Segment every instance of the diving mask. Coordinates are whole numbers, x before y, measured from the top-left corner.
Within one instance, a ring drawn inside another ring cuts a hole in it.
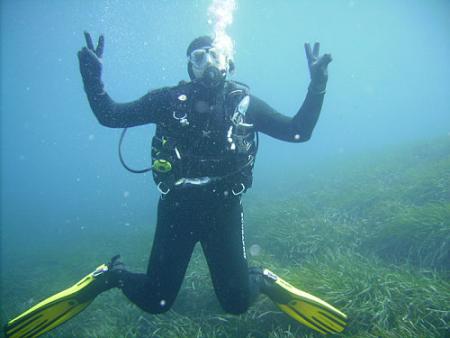
[[[192,64],[194,68],[200,69],[205,68],[209,65],[213,65],[219,68],[223,68],[226,62],[225,56],[221,55],[217,49],[213,47],[203,47],[205,48],[194,49],[189,56],[189,60]]]
[[[189,54],[188,59],[191,66],[192,76],[208,88],[213,88],[218,87],[223,84],[229,69],[229,64],[227,56],[216,48],[212,46],[206,46],[204,47],[195,49]]]

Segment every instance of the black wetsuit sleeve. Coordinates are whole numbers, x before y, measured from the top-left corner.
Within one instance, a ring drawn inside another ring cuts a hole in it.
[[[249,108],[247,114],[248,122],[253,123],[256,130],[280,140],[291,142],[304,142],[310,139],[313,130],[319,117],[324,97],[324,93],[316,93],[311,90],[309,90],[303,103],[296,115],[292,118],[281,114],[262,100],[255,96],[251,96]]]
[[[152,123],[158,123],[161,119],[162,114],[167,108],[167,89],[160,89],[149,92],[141,98],[131,102],[125,103],[116,103],[108,94],[105,90],[101,80],[94,81],[84,82],[84,86],[91,109],[101,124],[108,127],[115,128],[124,128],[142,125]]]

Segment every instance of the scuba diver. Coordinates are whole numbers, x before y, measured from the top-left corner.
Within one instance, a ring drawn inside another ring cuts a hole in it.
[[[187,48],[187,68],[190,78],[189,82],[182,81],[176,86],[153,90],[135,101],[124,103],[115,103],[105,90],[101,77],[104,37],[100,36],[96,47],[89,34],[85,32],[86,46],[77,53],[85,91],[91,108],[101,125],[112,128],[126,128],[153,123],[156,129],[152,142],[152,174],[161,196],[158,203],[156,229],[146,274],[128,271],[117,255],[107,264],[102,265],[75,285],[43,301],[9,322],[4,329],[7,337],[38,336],[63,323],[87,307],[98,294],[112,288],[120,288],[127,298],[144,311],[155,314],[168,311],[174,302],[181,285],[195,245],[200,242],[208,265],[216,295],[224,311],[233,314],[240,314],[246,311],[259,293],[265,294],[283,311],[300,323],[324,334],[342,332],[347,324],[347,316],[326,302],[294,287],[267,269],[249,267],[245,252],[242,195],[252,186],[252,173],[258,146],[257,133],[261,132],[282,141],[301,143],[309,140],[320,114],[328,78],[327,67],[332,60],[330,54],[319,55],[320,43],[315,43],[313,48],[306,42],[305,48],[311,79],[306,98],[295,116],[291,118],[281,114],[250,92],[246,85],[227,79],[235,67],[233,60],[224,55],[211,36],[202,36],[193,40]]]

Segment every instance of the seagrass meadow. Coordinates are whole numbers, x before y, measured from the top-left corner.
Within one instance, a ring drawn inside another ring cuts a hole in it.
[[[394,147],[372,153],[336,159],[325,167],[303,175],[287,176],[278,187],[284,194],[273,192],[280,198],[268,200],[253,191],[245,197],[247,228],[246,238],[251,265],[264,266],[281,275],[291,283],[334,304],[348,314],[351,322],[342,337],[425,337],[448,337],[450,326],[450,138],[440,138],[428,142]],[[216,337],[317,337],[321,335],[301,326],[279,311],[269,299],[261,296],[245,315],[237,316],[224,314],[218,305],[201,250],[197,247],[173,311],[162,315],[149,315],[130,304],[120,292],[115,290],[100,295],[89,308],[69,322],[49,333],[48,337]],[[147,259],[148,243],[141,240],[151,236],[151,230],[143,226],[120,234],[97,233],[78,239],[77,245],[65,252],[64,267],[55,258],[54,246],[43,247],[38,258],[30,258],[25,247],[20,251],[29,261],[16,263],[19,269],[9,269],[3,279],[3,287],[9,291],[3,294],[2,309],[3,319],[24,310],[27,306],[73,282],[111,254],[119,244],[122,248],[125,260],[130,269],[142,269]],[[301,187],[301,191],[292,189],[292,186]],[[54,272],[64,269],[66,274]]]

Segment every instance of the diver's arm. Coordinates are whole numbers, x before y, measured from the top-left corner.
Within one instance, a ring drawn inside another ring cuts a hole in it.
[[[323,102],[328,75],[327,66],[332,60],[330,53],[319,56],[320,43],[314,43],[314,48],[312,51],[310,44],[306,43],[305,48],[311,79],[307,95],[302,105],[296,115],[292,118],[280,114],[263,101],[256,97],[252,97],[249,109],[249,121],[255,125],[256,130],[260,131],[281,140],[292,142],[304,142],[310,139],[313,130],[319,117]]]
[[[162,110],[165,95],[163,90],[154,91],[133,102],[125,103],[116,103],[111,98],[104,90],[104,86],[101,79],[102,65],[102,59],[104,47],[104,37],[100,36],[97,47],[94,47],[90,34],[85,31],[86,46],[81,49],[78,53],[80,72],[82,76],[85,90],[92,110],[100,123],[105,126],[113,128],[122,128],[158,122],[158,112]]]
[[[254,124],[256,130],[278,139],[290,142],[304,142],[310,139],[313,130],[319,117],[324,97],[324,93],[318,93],[310,88],[306,97],[302,105],[296,115],[292,118],[281,114],[262,100],[253,95],[251,98],[248,114],[250,122]]]
[[[164,106],[165,98],[164,91],[160,90],[152,91],[139,99],[128,103],[116,103],[111,98],[103,89],[103,85],[101,82],[93,85],[91,81],[88,85],[85,81],[84,86],[91,109],[101,124],[111,128],[124,128],[159,122],[159,113]]]

